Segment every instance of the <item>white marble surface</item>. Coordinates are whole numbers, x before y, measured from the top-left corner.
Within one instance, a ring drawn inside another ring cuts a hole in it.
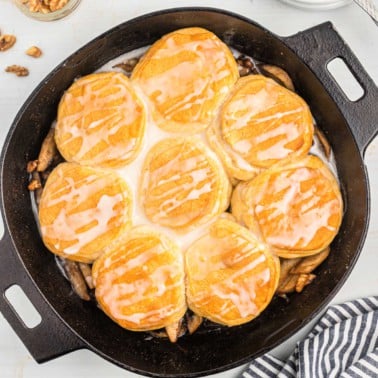
[[[6,53],[0,53],[0,143],[2,143],[17,112],[36,85],[62,60],[92,38],[120,23],[139,15],[164,8],[183,6],[203,6],[220,7],[248,17],[280,35],[290,35],[325,21],[332,21],[339,32],[351,47],[373,79],[377,82],[378,74],[378,29],[364,12],[353,3],[345,7],[327,11],[306,11],[297,9],[276,0],[234,0],[230,1],[206,0],[193,1],[175,0],[136,0],[120,1],[83,0],[78,9],[68,18],[50,23],[39,22],[27,18],[8,0],[0,0],[0,30],[4,33],[16,34],[18,40],[15,46]],[[138,376],[114,366],[91,352],[84,350],[78,351],[41,365],[36,364],[26,349],[0,313],[0,378],[35,378],[66,377],[87,378],[106,377],[113,378]],[[367,295],[378,295],[378,141],[376,138],[367,149],[365,160],[370,177],[371,191],[371,220],[369,232],[360,258],[350,277],[333,301],[335,303]],[[311,325],[273,351],[277,356],[286,357]],[[6,66],[15,63],[30,67],[30,76],[22,79],[3,72]],[[34,60],[24,55],[24,50],[34,44],[40,46],[44,52],[43,58]],[[216,378],[229,378],[238,376],[243,366],[211,377]]]

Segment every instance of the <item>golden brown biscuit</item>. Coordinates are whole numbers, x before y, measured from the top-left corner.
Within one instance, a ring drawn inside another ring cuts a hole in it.
[[[280,161],[295,157],[306,156],[312,144],[313,132],[313,120],[309,109],[305,101],[293,92],[281,86],[271,79],[258,75],[251,75],[240,78],[223,104],[216,118],[207,131],[209,143],[219,155],[224,163],[231,177],[241,180],[246,180],[250,179],[263,170]]]
[[[98,260],[94,263],[92,271],[95,287],[95,295],[103,311],[111,318],[122,327],[134,331],[146,331],[165,327],[180,320],[186,312],[184,270],[182,252],[168,237],[145,226],[140,226],[131,229],[115,244],[108,247]]]
[[[98,257],[102,249],[131,226],[132,197],[127,183],[114,172],[79,165],[75,163],[62,163],[53,170],[48,179],[42,194],[39,209],[39,219],[43,241],[49,250],[54,253],[72,260],[84,262],[91,262]]]
[[[215,154],[198,138],[192,137],[169,139],[162,140],[152,147],[148,153],[143,168],[140,189],[140,201],[147,216],[152,222],[178,230],[186,232],[220,214],[228,207],[230,199],[231,189],[230,183],[222,165]]]
[[[143,139],[146,120],[146,116],[143,104],[134,90],[128,78],[124,74],[113,72],[96,73],[85,76],[75,81],[63,96],[59,104],[55,136],[56,141],[59,151],[67,161],[75,162],[85,165],[116,168],[127,164],[134,160],[138,153]]]
[[[206,128],[209,124],[214,115],[216,110],[236,81],[239,76],[236,62],[229,48],[216,36],[208,30],[196,27],[177,30],[164,36],[153,44],[134,69],[132,76],[133,82],[137,84],[149,99],[153,110],[153,116],[159,127],[169,132],[193,134]]]
[[[236,223],[227,219],[219,219],[211,225],[207,233],[189,247],[185,255],[185,263],[187,278],[187,299],[189,308],[198,315],[203,316],[217,323],[233,326],[245,323],[253,319],[263,311],[271,300],[277,287],[279,276],[279,259],[271,254],[267,246],[259,242],[250,231]]]
[[[234,191],[232,198],[232,213],[239,222],[245,225],[264,240],[278,256],[286,258],[301,257],[314,254],[326,248],[337,234],[342,220],[343,210],[343,202],[337,181],[326,165],[317,157],[310,155],[303,158],[294,159],[284,164],[277,164],[248,182],[239,183]]]

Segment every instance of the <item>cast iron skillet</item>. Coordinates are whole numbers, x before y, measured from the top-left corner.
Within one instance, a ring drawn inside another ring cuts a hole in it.
[[[287,38],[278,37],[250,20],[224,11],[205,8],[186,8],[158,12],[137,18],[112,29],[83,47],[58,66],[35,90],[20,110],[7,136],[1,159],[1,208],[6,231],[0,245],[0,310],[36,360],[42,362],[81,348],[88,348],[121,367],[145,375],[164,377],[193,377],[217,372],[234,367],[262,354],[285,340],[315,316],[329,302],[345,281],[357,259],[367,232],[369,213],[369,186],[363,158],[364,150],[377,132],[377,106],[378,90],[349,48],[334,29],[331,23],[325,23]],[[187,26],[202,26],[214,32],[229,45],[264,62],[279,65],[289,72],[299,93],[309,104],[316,120],[330,142],[334,151],[346,209],[340,232],[333,243],[331,255],[319,269],[317,279],[300,294],[291,296],[290,304],[276,298],[260,317],[246,325],[220,329],[203,329],[191,336],[181,338],[176,345],[162,339],[146,340],[146,334],[125,331],[110,320],[91,303],[86,303],[73,294],[68,283],[59,272],[52,254],[47,251],[38,234],[27,186],[26,162],[36,157],[43,139],[56,115],[57,104],[64,91],[76,77],[90,73],[108,61],[128,51],[150,44],[168,32]],[[364,97],[355,102],[349,102],[328,73],[326,64],[336,56],[343,59],[365,91]],[[4,291],[14,284],[20,285],[42,316],[42,322],[32,330],[25,327],[5,298]]]

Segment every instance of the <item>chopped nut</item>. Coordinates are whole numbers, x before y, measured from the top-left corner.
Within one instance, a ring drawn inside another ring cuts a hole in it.
[[[22,3],[26,5],[29,9],[30,11],[35,13],[36,12],[45,13],[43,14],[54,12],[63,8],[69,1],[70,0],[22,0]]]
[[[40,12],[42,8],[43,2],[42,4],[40,0],[29,0],[28,5],[30,11],[33,12]]]
[[[248,68],[239,66],[238,69],[239,69],[239,73],[240,77],[243,77],[249,75],[251,73],[249,69]]]
[[[316,277],[316,275],[312,274],[300,274],[298,277],[297,282],[295,288],[296,292],[300,293],[303,289],[306,286],[312,282]]]
[[[285,282],[284,282],[279,286],[277,290],[277,294],[280,295],[291,293],[295,291],[299,293],[303,290],[304,287],[312,282],[316,277],[316,275],[312,274],[290,274],[287,278]]]
[[[256,74],[260,73],[255,63],[252,59],[252,58],[242,55],[241,55],[237,58],[236,59],[236,63],[237,61],[240,76],[246,76],[250,74]]]
[[[328,257],[330,249],[329,246],[315,255],[300,258],[286,259],[280,258],[280,276],[278,286],[276,292],[278,295],[282,295],[294,292],[301,292],[305,286],[309,284],[314,280],[316,276],[310,273]]]
[[[47,4],[52,12],[56,11],[62,8],[67,4],[69,0],[52,0],[48,1],[48,4]]]
[[[30,48],[26,50],[26,54],[32,57],[37,58],[41,56],[42,54],[42,53],[41,49],[36,46],[31,46]]]
[[[36,179],[32,179],[29,184],[28,187],[28,188],[30,191],[34,191],[42,187],[41,183],[40,181]]]
[[[34,192],[34,198],[38,209],[41,198],[43,190],[40,174],[35,170],[31,172],[31,180],[28,186],[29,190]]]
[[[0,36],[0,51],[5,51],[9,49],[14,45],[16,41],[16,37],[14,35],[6,34],[5,34]]]
[[[17,65],[13,65],[6,67],[5,71],[11,73],[15,73],[17,76],[21,77],[28,76],[29,74],[29,70],[25,67]]]
[[[237,58],[237,62],[240,66],[251,69],[254,66],[253,63],[250,58],[246,57],[242,55]]]
[[[51,11],[49,7],[43,4],[42,3],[39,11],[39,12],[43,14],[47,14],[52,12]]]
[[[27,172],[30,173],[31,173],[36,170],[38,164],[38,160],[32,160],[27,163]]]
[[[32,183],[34,181],[37,183],[32,185],[32,186],[36,186],[35,189],[37,189],[41,187],[42,187],[41,180],[40,176],[38,172],[34,170],[31,174],[30,183]],[[33,190],[35,190],[34,189],[30,189]]]

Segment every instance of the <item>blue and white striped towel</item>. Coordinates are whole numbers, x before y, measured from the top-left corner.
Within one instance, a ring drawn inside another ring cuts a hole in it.
[[[295,350],[288,360],[284,362],[268,354],[253,360],[242,374],[242,378],[330,378],[334,377],[343,378],[378,378],[378,296],[375,296],[356,300],[333,306],[328,309],[305,339],[297,344]]]

